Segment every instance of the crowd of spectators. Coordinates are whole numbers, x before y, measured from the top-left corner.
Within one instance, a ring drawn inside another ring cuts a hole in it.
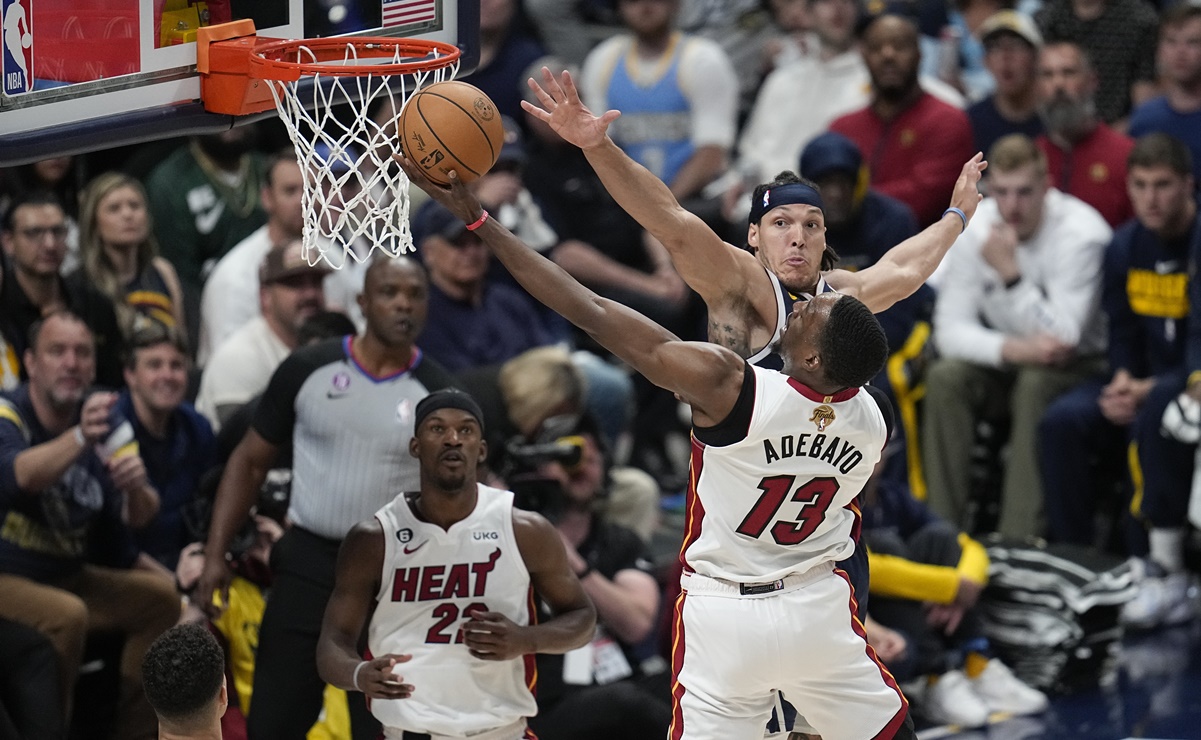
[[[864,504],[869,549],[950,569],[932,592],[907,584],[909,570],[884,570],[869,636],[917,675],[949,673],[941,654],[953,631],[960,645],[980,638],[970,618],[961,630],[940,630],[970,612],[987,579],[974,537],[993,531],[1012,541],[1069,543],[1132,559],[1141,574],[1139,593],[1124,611],[1128,627],[1149,628],[1194,618],[1185,554],[1194,456],[1201,433],[1201,220],[1201,4],[1139,0],[721,0],[482,0],[480,66],[464,79],[487,91],[505,117],[505,144],[495,168],[471,186],[492,215],[596,292],[636,308],[688,340],[706,338],[705,306],[676,273],[666,250],[615,203],[581,154],[520,106],[538,69],[571,70],[588,107],[621,110],[612,139],[733,244],[745,245],[749,191],[787,169],[821,186],[828,240],[844,269],[860,270],[940,216],[963,161],[984,151],[986,199],[927,286],[881,315],[893,356],[876,382],[895,402],[896,438]],[[347,392],[357,371],[385,386],[410,373],[418,380],[373,410],[404,421],[417,395],[450,382],[472,392],[487,414],[489,484],[509,486],[554,521],[599,615],[597,637],[584,655],[540,656],[540,738],[662,737],[671,718],[661,615],[670,607],[671,553],[651,551],[662,505],[685,486],[687,429],[675,398],[645,382],[525,294],[463,223],[435,202],[413,203],[413,258],[390,269],[311,267],[300,252],[302,173],[293,153],[253,123],[219,135],[186,138],[148,173],[134,151],[128,172],[92,171],[93,156],[62,157],[0,172],[0,657],[0,725],[0,737],[63,738],[70,727],[109,728],[121,738],[154,738],[154,717],[141,689],[141,661],[152,640],[176,622],[207,623],[227,654],[225,737],[246,737],[258,637],[278,561],[305,562],[290,505],[293,435],[332,435],[317,404]],[[331,688],[309,737],[350,738],[356,702]],[[223,618],[189,597],[227,559],[236,571]],[[990,667],[986,658],[961,668],[969,680],[917,695],[934,709],[963,705],[971,678]],[[75,696],[80,665],[98,663],[114,677],[107,702]],[[249,481],[251,517],[225,507],[220,537],[209,532],[222,490]],[[979,475],[982,454],[1001,472],[996,485]],[[901,631],[915,639],[906,659],[893,641]],[[299,475],[326,464],[297,454]],[[949,718],[968,722],[989,700]],[[287,698],[270,697],[276,712],[288,714]],[[281,536],[286,557],[268,557]],[[229,552],[204,552],[225,538]]]

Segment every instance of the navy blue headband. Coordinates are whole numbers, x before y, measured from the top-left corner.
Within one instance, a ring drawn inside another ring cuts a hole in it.
[[[484,424],[482,410],[473,397],[466,393],[457,389],[449,387],[432,392],[417,404],[415,411],[414,430],[418,429],[426,417],[435,411],[445,408],[454,408],[465,412],[473,416],[479,424],[482,431]]]
[[[800,183],[790,183],[768,188],[763,192],[762,197],[752,204],[749,220],[751,224],[757,224],[767,212],[779,206],[791,204],[804,204],[814,206],[824,211],[823,201],[817,190],[810,186]]]

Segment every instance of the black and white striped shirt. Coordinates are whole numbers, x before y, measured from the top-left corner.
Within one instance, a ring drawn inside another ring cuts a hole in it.
[[[402,491],[419,489],[418,461],[408,453],[416,404],[430,392],[453,384],[450,374],[416,347],[409,367],[386,377],[374,377],[355,360],[349,336],[297,350],[276,369],[259,405],[252,426],[267,441],[279,447],[291,441],[293,448],[293,475],[289,516],[293,523],[323,537],[340,540],[353,525],[369,518]]]

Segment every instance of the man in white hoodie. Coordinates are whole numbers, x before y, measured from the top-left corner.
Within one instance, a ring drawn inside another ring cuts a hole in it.
[[[928,369],[922,437],[929,503],[936,513],[962,528],[969,526],[970,464],[977,420],[983,416],[1009,416],[1011,427],[998,530],[1012,538],[1041,534],[1042,492],[1035,435],[1044,410],[1054,398],[1104,367],[1105,323],[1099,309],[1103,258],[1112,231],[1098,212],[1086,203],[1051,187],[1045,157],[1029,137],[1015,133],[998,141],[989,153],[989,198],[984,201],[935,276],[941,278],[934,318],[934,338],[941,356]]]

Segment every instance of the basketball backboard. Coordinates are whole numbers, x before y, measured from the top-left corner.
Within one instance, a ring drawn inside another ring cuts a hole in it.
[[[459,75],[471,73],[479,59],[479,0],[0,0],[0,80],[0,167],[161,138],[218,132],[271,113],[240,117],[207,113],[201,103],[195,38],[197,27],[248,18],[254,21],[258,36],[294,39],[349,35],[418,38],[450,43],[462,50]]]

